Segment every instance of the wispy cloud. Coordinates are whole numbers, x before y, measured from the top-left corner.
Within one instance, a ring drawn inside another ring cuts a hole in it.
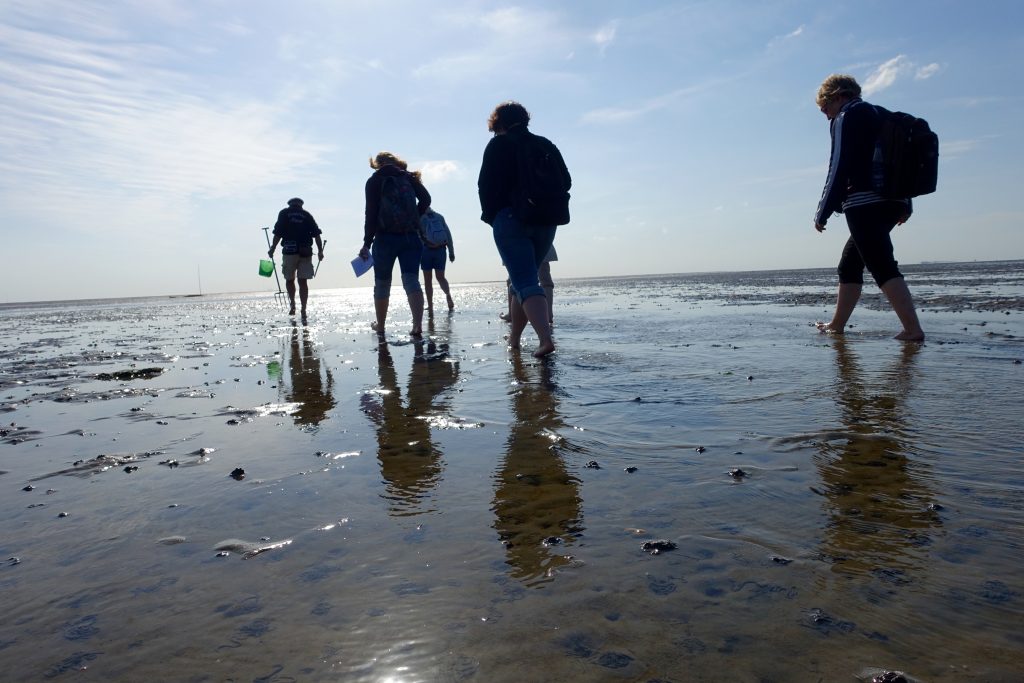
[[[932,63],[919,68],[918,68],[914,76],[916,80],[924,80],[929,78],[938,73],[941,67],[938,63]]]
[[[900,54],[876,67],[874,71],[867,77],[863,87],[864,95],[871,95],[889,88],[901,77],[911,76],[916,80],[925,80],[932,77],[942,69],[938,63],[932,63],[922,66],[918,66],[905,55]]]
[[[647,99],[633,106],[600,108],[585,113],[581,119],[583,123],[592,124],[617,124],[637,119],[653,112],[667,108],[687,98],[709,89],[718,83],[716,81],[680,88],[665,94]]]
[[[619,21],[612,21],[599,29],[592,37],[593,42],[598,46],[602,55],[610,45],[614,42],[618,26]]]
[[[864,84],[863,89],[864,94],[869,96],[886,89],[892,86],[901,73],[905,73],[913,67],[905,55],[899,55],[878,66],[873,73],[869,75]]]
[[[97,40],[87,25],[74,37],[0,24],[0,44],[4,45],[0,62],[0,111],[6,123],[0,133],[0,186],[50,199],[38,211],[58,212],[96,204],[120,205],[128,194],[137,206],[187,205],[197,197],[236,197],[301,176],[321,160],[329,148],[306,141],[280,124],[282,112],[274,106],[224,97],[223,102],[198,93],[186,74],[151,66],[171,56],[165,48],[138,42]],[[100,230],[103,212],[95,216]]]
[[[785,42],[790,41],[802,35],[805,30],[805,25],[802,24],[792,31],[786,34],[772,38],[768,44],[768,48],[773,48]]]

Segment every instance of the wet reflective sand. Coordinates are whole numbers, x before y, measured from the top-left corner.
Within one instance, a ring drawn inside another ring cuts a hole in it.
[[[828,314],[835,283],[827,270],[556,282],[556,354],[545,363],[504,349],[500,284],[453,287],[457,310],[436,316],[422,342],[397,334],[377,344],[368,290],[312,292],[309,325],[293,324],[268,294],[3,306],[0,354],[0,596],[0,664],[8,680],[337,681],[846,681],[898,670],[919,681],[1018,681],[1024,677],[1024,582],[1019,569],[1024,543],[1023,420],[1019,401],[1024,355],[1024,263],[936,264],[906,268],[929,339],[923,346],[895,343],[896,319],[870,291],[845,338],[820,337],[811,325]],[[408,329],[402,305],[395,305],[391,330]],[[676,546],[652,555],[641,544],[665,540]]]

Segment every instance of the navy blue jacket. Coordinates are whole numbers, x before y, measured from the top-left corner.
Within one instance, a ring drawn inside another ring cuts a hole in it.
[[[828,174],[814,220],[816,224],[824,225],[832,214],[856,206],[888,201],[873,189],[872,176],[872,164],[875,147],[882,120],[877,108],[857,97],[847,103],[830,123],[830,132],[832,143]],[[910,206],[907,200],[909,214]]]

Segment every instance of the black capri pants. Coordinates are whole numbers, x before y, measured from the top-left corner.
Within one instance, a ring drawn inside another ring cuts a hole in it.
[[[846,284],[863,284],[863,273],[865,266],[880,287],[893,278],[902,277],[895,259],[890,233],[900,218],[907,213],[907,206],[904,202],[886,201],[848,208],[845,212],[850,236],[843,250],[838,267],[839,282]]]

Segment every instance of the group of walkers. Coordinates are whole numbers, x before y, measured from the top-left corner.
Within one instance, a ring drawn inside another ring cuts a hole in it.
[[[556,259],[553,243],[558,225],[568,222],[568,191],[572,180],[558,149],[549,141],[529,131],[530,114],[519,102],[507,101],[495,107],[488,120],[488,130],[494,134],[485,149],[478,180],[481,220],[491,226],[496,247],[508,275],[509,309],[502,317],[510,322],[509,347],[519,350],[523,333],[529,323],[539,340],[533,355],[539,358],[553,353],[550,261]],[[814,219],[814,228],[822,233],[832,213],[844,213],[850,233],[838,265],[839,286],[833,320],[816,324],[823,334],[842,334],[860,297],[865,267],[890,302],[904,329],[895,338],[906,341],[925,340],[911,295],[894,257],[890,231],[908,220],[912,212],[911,199],[883,197],[872,182],[873,156],[882,121],[878,109],[861,99],[861,87],[852,76],[832,74],[820,85],[815,102],[829,120],[832,146],[825,186]],[[431,198],[418,171],[409,171],[406,161],[389,152],[380,152],[369,161],[374,171],[366,183],[364,235],[359,257],[373,260],[375,319],[371,327],[384,336],[394,264],[397,260],[412,316],[411,336],[421,336],[424,301],[418,270],[424,270],[428,311],[433,312],[432,275],[445,295],[449,311],[455,307],[445,273],[445,255],[454,262],[454,242],[442,216],[431,209]],[[305,318],[308,289],[306,280],[313,276],[312,245],[315,240],[319,259],[323,259],[322,231],[297,197],[280,213],[275,227],[271,258],[279,241],[283,246],[283,266],[293,315],[295,311],[295,275],[299,278],[300,309]],[[543,171],[563,185],[564,216],[539,211],[533,198],[524,199],[525,185],[537,183],[527,175],[524,149],[541,149]],[[429,231],[425,228],[432,223],[444,226]]]

